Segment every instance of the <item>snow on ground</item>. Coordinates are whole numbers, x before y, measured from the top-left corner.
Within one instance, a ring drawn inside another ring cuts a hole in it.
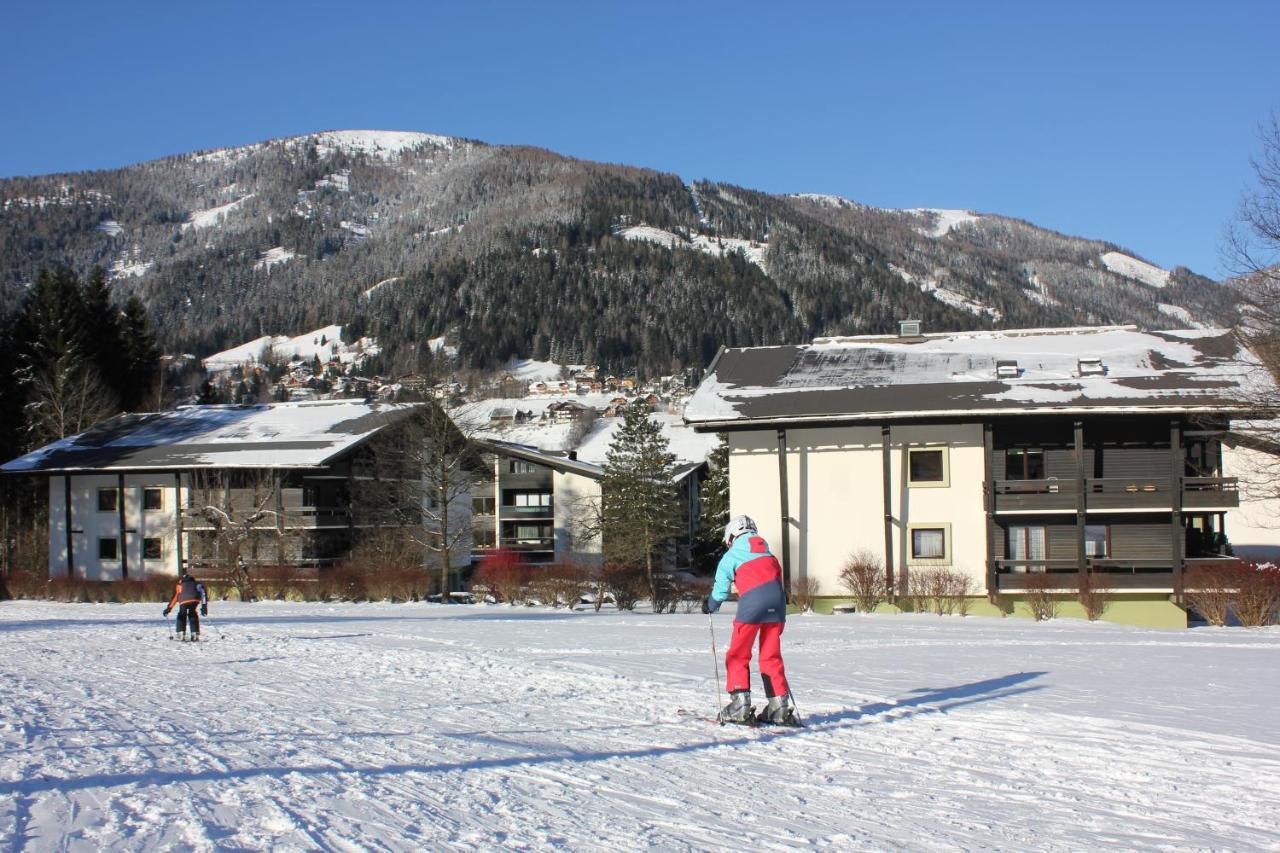
[[[255,193],[250,193],[234,201],[208,209],[192,212],[187,222],[181,227],[186,228],[200,229],[217,225],[222,223],[227,215],[233,212],[250,199],[254,197]]]
[[[863,206],[846,198],[834,194],[811,193],[791,193],[791,197],[829,207],[846,209],[851,208],[855,209]]]
[[[740,252],[749,261],[767,273],[766,260],[768,245],[757,241],[726,237],[713,237],[701,234],[695,234],[689,237],[666,230],[646,225],[624,227],[618,231],[619,235],[628,240],[636,240],[656,243],[673,249],[678,248],[692,249],[720,257],[733,252]]]
[[[900,212],[913,214],[929,218],[932,223],[931,227],[918,229],[922,233],[931,237],[943,237],[957,226],[976,221],[982,217],[967,210],[923,208],[914,209],[906,209]]]
[[[1003,314],[999,309],[993,308],[953,290],[941,286],[932,278],[919,279],[896,265],[890,264],[890,269],[905,281],[916,286],[924,293],[947,305],[961,309],[978,316],[987,316],[996,321],[1003,319]]]
[[[651,413],[651,417],[660,425],[663,436],[668,440],[669,449],[677,458],[679,463],[705,462],[718,444],[718,436],[713,433],[697,433],[685,424],[681,415],[658,411]],[[602,418],[595,423],[590,431],[579,444],[577,458],[582,461],[603,466],[616,431],[622,426],[623,418]]]
[[[106,219],[99,223],[95,228],[96,231],[103,232],[113,237],[118,236],[124,232],[123,226],[117,221],[113,219]]]
[[[289,139],[287,143],[293,146],[315,144],[319,156],[328,156],[336,151],[365,154],[385,160],[394,159],[404,152],[417,149],[427,145],[446,148],[452,147],[453,141],[450,137],[418,132],[366,130],[345,130],[318,133]]]
[[[1101,256],[1101,260],[1108,270],[1124,277],[1136,280],[1151,287],[1162,288],[1170,284],[1170,273],[1163,269],[1125,254],[1113,251],[1105,253]]]
[[[1157,308],[1160,313],[1173,318],[1191,328],[1202,329],[1212,328],[1212,326],[1203,323],[1194,319],[1189,310],[1181,306],[1163,303],[1157,303]]]
[[[531,359],[516,359],[506,364],[505,371],[515,379],[528,382],[544,382],[559,381],[563,370],[563,366],[554,362]]]
[[[372,230],[366,225],[350,221],[343,220],[339,223],[339,227],[350,232],[358,237],[364,238],[370,236]]]
[[[253,265],[253,269],[258,270],[265,270],[269,272],[272,267],[278,264],[284,264],[295,257],[296,253],[291,250],[280,247],[273,247],[262,253],[260,258]]]
[[[1049,293],[1046,284],[1038,275],[1033,273],[1029,277],[1030,283],[1034,286],[1035,290],[1023,290],[1025,296],[1034,301],[1044,305],[1060,305],[1061,303]]]
[[[401,277],[391,277],[378,282],[368,289],[363,292],[364,299],[370,299],[373,295],[381,290],[385,287],[399,281]]]
[[[370,354],[376,353],[376,342],[369,338],[363,338],[351,345],[344,344],[341,339],[342,324],[333,324],[295,337],[283,336],[264,336],[205,358],[203,364],[207,370],[227,370],[240,365],[258,363],[265,350],[270,349],[274,356],[290,360],[311,360],[318,356],[324,361],[336,356],[343,363],[355,361],[361,353]]]
[[[721,727],[676,711],[711,715],[718,704],[706,617],[416,604],[212,604],[201,646],[170,643],[157,605],[88,605],[0,602],[0,843],[7,849],[484,849],[739,850],[743,849],[1080,850],[1274,849],[1280,833],[1280,737],[1274,724],[1280,632],[1209,629],[1171,632],[1082,623],[919,616],[806,616],[791,618],[783,641],[789,676],[808,729],[780,730]],[[721,652],[727,642],[731,613],[712,619]]]
[[[115,279],[127,277],[142,277],[153,265],[154,261],[142,261],[135,251],[115,260],[109,269],[110,278]]]

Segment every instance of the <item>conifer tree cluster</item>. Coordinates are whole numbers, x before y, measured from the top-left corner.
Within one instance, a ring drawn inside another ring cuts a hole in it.
[[[729,497],[728,445],[726,435],[720,434],[718,444],[708,458],[709,472],[700,489],[701,509],[700,522],[693,548],[693,563],[700,571],[709,572],[716,568],[723,547],[722,536],[729,519]]]
[[[0,338],[5,362],[12,367],[0,380],[0,451],[7,460],[22,452],[81,431],[121,411],[140,411],[157,407],[157,389],[160,378],[160,354],[145,307],[135,295],[121,307],[113,303],[110,284],[102,268],[95,268],[83,282],[69,269],[41,270],[21,307]]]
[[[679,501],[673,475],[676,458],[669,450],[669,443],[657,421],[650,417],[649,407],[639,402],[629,408],[622,424],[617,430],[607,454],[602,489],[602,528],[605,563],[620,566],[643,567],[652,601],[658,599],[657,576],[665,554],[680,531]]]

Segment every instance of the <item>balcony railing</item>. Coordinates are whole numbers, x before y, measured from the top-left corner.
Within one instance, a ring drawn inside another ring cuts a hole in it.
[[[1168,477],[1125,478],[1090,478],[1085,480],[1086,506],[1089,511],[1148,509],[1153,510],[1173,508],[1173,479]],[[1076,480],[990,480],[986,486],[994,492],[994,507],[996,512],[1036,512],[1074,510],[1077,506],[1079,494]],[[1181,506],[1187,510],[1232,508],[1239,505],[1237,478],[1213,477],[1188,477],[1183,479]]]
[[[549,504],[544,506],[517,506],[505,505],[500,508],[500,517],[504,519],[519,519],[542,518],[550,519],[554,517],[554,506]]]

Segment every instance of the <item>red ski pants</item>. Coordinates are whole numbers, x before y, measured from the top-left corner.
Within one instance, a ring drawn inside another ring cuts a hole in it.
[[[782,696],[789,694],[781,653],[780,640],[785,624],[781,622],[761,623],[746,623],[734,621],[731,644],[726,654],[727,692],[750,690],[750,677],[749,666],[752,655],[752,648],[758,633],[760,646],[759,669],[767,697]]]

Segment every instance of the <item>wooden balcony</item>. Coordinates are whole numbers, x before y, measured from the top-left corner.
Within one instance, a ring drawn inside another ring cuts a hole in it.
[[[1172,477],[1158,477],[1140,478],[1092,478],[1085,480],[1085,502],[1088,512],[1148,510],[1172,510],[1174,501]],[[985,487],[993,492],[995,513],[1029,513],[1074,511],[1077,507],[1079,494],[1076,480],[989,480]],[[1239,505],[1237,478],[1215,477],[1187,477],[1182,480],[1182,510],[1209,510],[1234,508]]]
[[[505,520],[511,520],[515,521],[522,520],[544,519],[549,520],[554,518],[554,507],[551,503],[544,506],[500,506],[500,519]]]

